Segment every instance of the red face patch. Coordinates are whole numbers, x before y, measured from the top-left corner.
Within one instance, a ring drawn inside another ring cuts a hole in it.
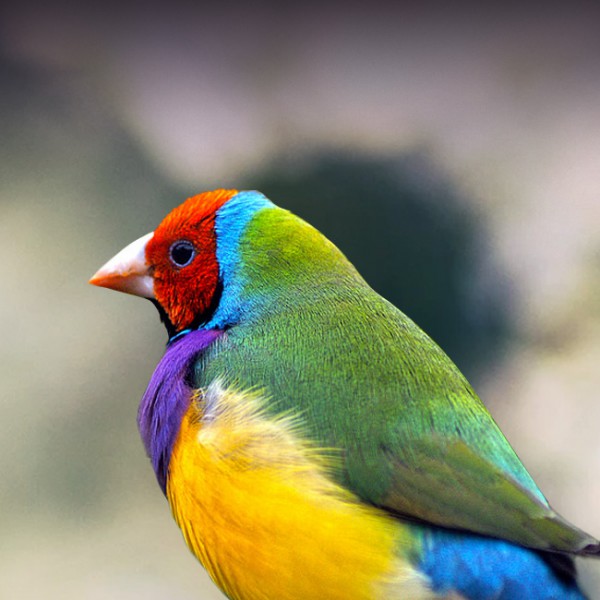
[[[169,213],[157,228],[146,248],[146,260],[150,266],[154,281],[154,292],[156,300],[162,307],[177,332],[186,328],[205,314],[211,305],[218,285],[219,267],[216,256],[216,236],[214,228],[216,212],[224,203],[237,194],[237,190],[226,190],[221,189],[193,196]]]

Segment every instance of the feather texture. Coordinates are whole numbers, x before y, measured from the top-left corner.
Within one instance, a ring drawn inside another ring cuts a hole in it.
[[[278,207],[260,193],[218,190],[195,196],[173,211],[154,232],[134,243],[129,266],[126,250],[97,274],[92,283],[153,298],[172,337],[144,395],[138,415],[139,429],[160,485],[189,546],[224,592],[234,600],[434,599],[507,600],[523,598],[576,600],[583,597],[576,584],[572,554],[600,556],[600,543],[555,513],[467,381],[443,351],[408,317],[372,290],[337,248],[306,222]],[[138,254],[146,243],[145,262]]]

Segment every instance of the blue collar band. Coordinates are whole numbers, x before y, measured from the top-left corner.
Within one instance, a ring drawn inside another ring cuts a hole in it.
[[[181,331],[170,338],[169,339],[167,343],[167,347],[168,347],[173,344],[172,343],[191,332],[193,330],[188,328]]]

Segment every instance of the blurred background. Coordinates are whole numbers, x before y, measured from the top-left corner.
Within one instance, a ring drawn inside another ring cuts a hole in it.
[[[0,481],[0,597],[63,599],[222,599],[184,545],[142,449],[135,422],[138,401],[163,350],[166,335],[151,304],[86,285],[93,272],[124,245],[153,229],[169,210],[194,193],[216,187],[256,188],[313,223],[341,247],[375,289],[397,304],[435,338],[466,373],[553,506],[580,527],[600,536],[600,402],[600,36],[592,7],[453,7],[453,12],[378,3],[285,7],[222,5],[217,9],[190,4],[100,6],[96,9],[68,3],[38,5],[27,1],[1,8],[0,29],[0,323]],[[581,578],[592,598],[600,599],[600,562],[580,561]]]

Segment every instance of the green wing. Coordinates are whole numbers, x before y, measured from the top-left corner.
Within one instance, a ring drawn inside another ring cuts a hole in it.
[[[553,511],[489,413],[458,369],[439,347],[411,321],[394,307],[388,305],[389,319],[382,329],[373,318],[366,317],[370,339],[378,338],[379,342],[368,344],[373,349],[381,343],[386,350],[377,358],[392,377],[371,378],[372,397],[364,400],[368,408],[363,417],[371,421],[378,412],[381,419],[376,430],[365,431],[361,441],[347,457],[348,484],[366,499],[395,513],[451,528],[462,529],[505,539],[537,549],[580,554],[600,554],[600,546],[596,540],[569,523]],[[370,309],[385,301],[371,298]],[[363,377],[370,378],[365,369]],[[350,435],[345,446],[349,447]]]
[[[452,528],[463,529],[509,540],[533,548],[579,554],[596,554],[600,552],[597,540],[567,522],[536,496],[499,468],[479,456],[461,440],[447,441],[432,436],[420,444],[420,450],[414,454],[419,468],[404,463],[399,455],[388,455],[387,459],[393,466],[393,482],[383,504],[388,510]]]

